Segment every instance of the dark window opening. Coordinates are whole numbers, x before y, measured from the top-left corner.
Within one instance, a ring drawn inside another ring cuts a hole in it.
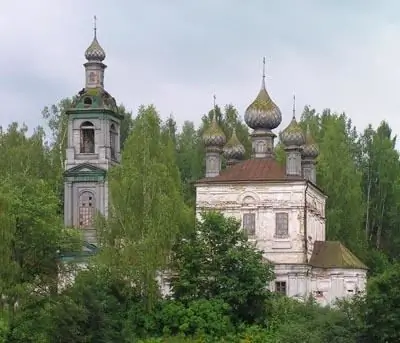
[[[278,281],[276,282],[275,283],[275,289],[276,293],[283,294],[281,295],[286,295],[287,291],[286,286],[286,282],[282,281]]]
[[[276,213],[275,220],[276,218],[276,227],[275,236],[278,238],[283,238],[288,237],[288,213],[282,212],[278,212],[280,213]]]
[[[92,99],[89,97],[85,97],[84,100],[84,104],[87,105],[92,105]]]
[[[114,124],[111,124],[110,129],[110,142],[111,158],[114,160],[116,160],[117,156],[117,141],[118,133]]]
[[[90,122],[84,122],[81,126],[81,133],[80,152],[83,153],[94,153],[95,151],[95,134],[94,125]]]
[[[255,213],[247,213],[243,214],[243,228],[247,234],[251,236],[255,235],[255,230],[256,232],[255,225]]]

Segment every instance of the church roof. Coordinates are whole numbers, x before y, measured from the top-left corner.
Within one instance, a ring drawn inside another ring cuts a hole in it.
[[[252,181],[284,181],[295,180],[295,178],[286,176],[285,167],[281,165],[274,159],[250,159],[236,164],[224,170],[217,176],[210,178],[203,178],[196,183],[212,183],[229,182]],[[302,180],[302,177],[297,179]]]
[[[80,261],[85,260],[90,257],[96,255],[97,251],[99,250],[97,246],[88,242],[84,241],[83,244],[82,250],[78,251],[72,251],[66,252],[60,255],[60,261],[64,262],[73,261],[77,262]]]
[[[309,264],[314,267],[321,268],[328,268],[365,269],[369,268],[363,263],[349,250],[339,241],[315,241],[312,255]]]

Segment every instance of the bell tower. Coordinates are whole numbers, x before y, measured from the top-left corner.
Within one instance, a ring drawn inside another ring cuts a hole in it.
[[[95,19],[93,41],[84,53],[87,61],[84,65],[85,71],[85,86],[74,99],[72,106],[67,112],[68,120],[68,132],[64,178],[64,219],[65,225],[80,228],[87,243],[96,244],[96,232],[94,226],[94,219],[97,212],[107,216],[108,208],[108,191],[107,172],[111,167],[120,163],[120,123],[123,117],[118,111],[115,99],[104,89],[104,72],[107,66],[103,62],[106,56],[105,52],[98,42],[97,37],[96,16]]]

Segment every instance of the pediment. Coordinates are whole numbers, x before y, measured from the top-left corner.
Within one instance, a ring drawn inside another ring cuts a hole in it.
[[[83,163],[81,164],[76,166],[70,169],[69,169],[64,172],[64,176],[70,177],[73,176],[92,175],[94,174],[104,176],[106,175],[106,170],[103,169],[89,163]]]

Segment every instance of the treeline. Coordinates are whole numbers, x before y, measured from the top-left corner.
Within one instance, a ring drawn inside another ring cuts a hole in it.
[[[330,113],[329,109],[320,114],[306,107],[300,120],[303,126],[309,125],[319,145],[318,184],[329,196],[327,206],[327,235],[330,240],[341,240],[371,267],[367,295],[341,304],[335,309],[320,308],[309,298],[302,303],[270,294],[263,286],[273,277],[271,268],[262,261],[262,257],[237,230],[239,223],[211,212],[201,224],[194,219],[194,181],[204,175],[204,152],[200,137],[211,116],[211,112],[205,115],[199,128],[187,121],[179,131],[172,117],[163,122],[153,106],[141,107],[135,119],[121,106],[126,115],[121,128],[122,164],[110,171],[110,212],[108,220],[99,217],[97,223],[102,249],[91,261],[88,270],[78,274],[75,284],[64,289],[58,288],[57,275],[66,276],[75,271],[75,264],[59,264],[59,257],[66,251],[79,251],[82,241],[76,230],[63,228],[62,222],[63,194],[63,162],[65,158],[67,119],[64,112],[71,100],[66,99],[56,106],[44,109],[43,114],[49,125],[52,137],[46,137],[42,128],[36,129],[33,135],[28,136],[26,127],[13,124],[0,132],[0,226],[2,237],[0,244],[0,280],[1,300],[0,342],[148,342],[341,342],[399,342],[400,311],[396,306],[399,301],[400,268],[396,261],[400,235],[397,229],[398,184],[400,174],[398,153],[388,124],[384,122],[376,129],[370,127],[359,133],[346,115]],[[240,140],[250,153],[248,130],[233,106],[229,105],[223,109],[217,108],[217,117],[228,138],[234,127]],[[158,270],[171,270],[173,300],[161,298],[155,279],[160,277]],[[279,143],[276,148],[277,158],[282,161],[284,157]]]

